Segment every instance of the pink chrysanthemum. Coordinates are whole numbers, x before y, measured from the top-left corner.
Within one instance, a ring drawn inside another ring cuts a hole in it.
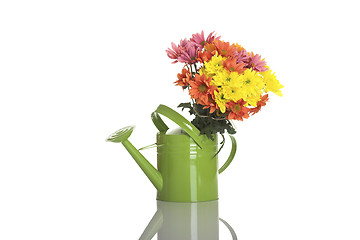
[[[179,45],[175,45],[174,43],[171,43],[172,47],[172,49],[168,48],[166,51],[169,58],[174,59],[176,60],[173,63],[181,62],[179,63],[186,63],[191,64],[196,62],[196,58],[199,51],[199,47],[195,45],[195,43],[186,39],[182,40],[181,40]]]
[[[178,58],[178,61],[182,63],[186,63],[191,64],[196,62],[196,58],[198,54],[199,50],[199,48],[192,42],[188,41],[185,47],[180,49],[180,54]]]
[[[201,51],[204,47],[206,43],[211,43],[216,39],[220,39],[220,36],[218,37],[215,36],[217,35],[213,33],[215,32],[211,32],[206,39],[205,41],[204,32],[203,30],[200,35],[200,33],[193,34],[191,39],[189,40],[193,42],[194,42],[196,46],[200,48]]]
[[[177,45],[174,43],[173,42],[171,43],[172,49],[168,48],[166,51],[167,55],[170,59],[175,59],[175,61],[171,63],[175,63],[180,62],[179,59],[182,54],[182,53],[186,47],[189,41],[186,39],[183,40],[180,40],[180,44],[178,45]]]
[[[249,55],[245,49],[241,50],[239,53],[238,51],[237,58],[237,63],[244,63],[248,64],[249,63],[249,59],[250,59]]]
[[[172,42],[171,45],[172,45],[172,49],[168,48],[166,51],[167,55],[170,59],[175,59],[175,61],[171,63],[174,63],[179,62],[177,60],[180,53],[180,51],[177,45]]]
[[[269,70],[269,69],[264,66],[266,66],[266,62],[263,60],[261,60],[261,56],[258,54],[255,55],[252,53],[251,52],[250,57],[248,64],[248,68],[252,68],[254,70],[259,72],[263,72]]]

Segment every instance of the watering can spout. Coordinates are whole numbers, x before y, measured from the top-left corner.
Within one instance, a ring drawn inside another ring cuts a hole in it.
[[[119,130],[108,137],[107,141],[114,142],[116,143],[121,142],[136,162],[158,191],[161,191],[163,184],[163,180],[161,174],[132,144],[128,139],[128,138],[131,134],[134,128],[134,126],[129,126]]]

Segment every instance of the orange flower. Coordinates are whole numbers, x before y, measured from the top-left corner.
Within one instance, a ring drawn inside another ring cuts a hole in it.
[[[199,101],[199,104],[204,105],[203,109],[210,108],[210,113],[213,113],[216,109],[220,109],[219,108],[216,103],[214,99],[214,91],[211,92],[213,93],[208,94],[208,100],[201,103]]]
[[[204,51],[200,52],[199,50],[198,55],[196,60],[200,62],[201,63],[207,62],[211,59],[213,55],[209,52]]]
[[[239,51],[239,53],[243,50],[245,49],[240,45],[237,43],[235,44],[234,44],[237,50],[238,53]]]
[[[228,116],[227,115],[227,119],[232,119],[239,120],[243,121],[243,118],[247,119],[249,116],[249,108],[245,107],[244,105],[246,102],[242,99],[240,99],[240,100],[236,102],[232,101],[228,103],[227,104],[227,108],[231,110]]]
[[[219,55],[223,56],[224,57],[234,56],[237,52],[237,47],[233,44],[230,45],[230,44],[231,43],[218,40],[214,40],[214,42],[213,42]]]
[[[194,80],[189,82],[191,88],[189,89],[189,93],[191,97],[191,98],[195,99],[197,103],[204,105],[208,105],[207,104],[209,100],[209,95],[211,96],[216,88],[216,86],[211,86],[210,84],[210,80],[211,82],[212,78],[207,78],[204,74],[200,76],[199,74],[196,74]]]
[[[267,101],[269,100],[268,95],[268,94],[263,95],[261,98],[262,99],[257,102],[257,107],[253,108],[252,107],[249,111],[249,113],[253,115],[258,112],[259,112],[262,107],[265,106]]]
[[[177,86],[182,86],[183,88],[187,86],[188,86],[189,82],[191,79],[191,74],[189,70],[185,68],[183,68],[182,71],[182,73],[178,73],[177,76],[178,80],[174,82]]]
[[[230,71],[230,72],[235,71],[239,73],[240,74],[244,72],[247,68],[244,68],[245,65],[246,67],[246,63],[237,63],[237,59],[235,58],[227,58],[223,63],[224,68]]]
[[[204,46],[205,51],[213,54],[214,56],[215,54],[214,50],[215,52],[216,50],[216,45],[215,47],[214,43],[209,43]]]
[[[202,63],[207,62],[216,54],[216,49],[215,45],[211,43],[207,43],[204,47],[204,49],[203,51],[199,51],[198,54],[197,60]]]

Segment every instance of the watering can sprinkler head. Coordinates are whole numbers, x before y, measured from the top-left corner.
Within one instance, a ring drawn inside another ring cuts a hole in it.
[[[111,142],[117,143],[127,141],[128,137],[129,138],[133,131],[135,127],[136,126],[127,126],[117,131],[109,136],[106,141]]]
[[[122,128],[109,136],[106,141],[117,143],[121,142],[143,171],[145,174],[153,184],[158,191],[161,191],[163,183],[163,180],[161,175],[159,171],[153,167],[145,157],[140,153],[138,149],[136,149],[128,139],[132,133],[135,127],[136,126],[129,126]]]

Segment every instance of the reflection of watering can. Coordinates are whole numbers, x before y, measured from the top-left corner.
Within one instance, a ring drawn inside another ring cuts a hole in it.
[[[225,221],[218,217],[218,200],[213,201],[192,203],[179,203],[173,202],[157,201],[157,211],[142,234],[139,240],[151,240],[155,234],[158,233],[158,240],[195,240],[219,240],[219,220],[223,222],[229,230],[232,236],[232,239],[236,240],[237,238],[236,234],[231,226]]]
[[[234,137],[230,135],[232,143],[232,147],[230,155],[224,165],[218,171],[218,163],[217,159],[218,147],[217,136],[213,135],[214,140],[211,140],[204,135],[200,135],[200,131],[192,124],[177,112],[164,105],[160,105],[152,115],[152,120],[159,131],[157,135],[157,164],[158,170],[153,167],[145,158],[128,140],[135,126],[125,127],[111,135],[107,140],[113,142],[121,142],[131,155],[153,184],[157,190],[157,200],[180,202],[193,202],[214,200],[218,199],[218,186],[217,175],[226,169],[233,159],[236,151],[236,142]],[[182,128],[168,132],[168,127],[162,120],[159,114],[167,117]]]

